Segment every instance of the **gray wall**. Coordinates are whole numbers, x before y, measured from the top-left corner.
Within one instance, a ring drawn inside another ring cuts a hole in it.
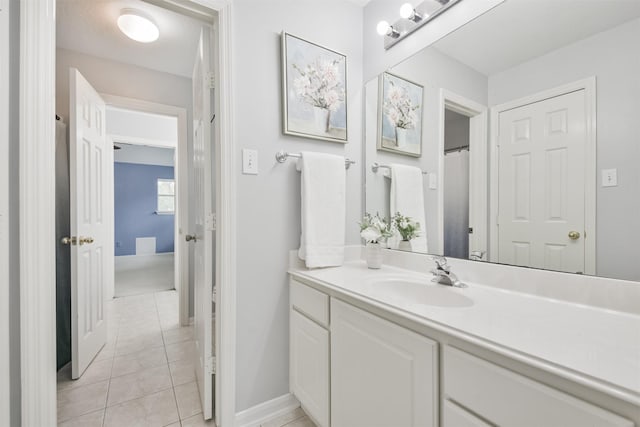
[[[180,107],[187,110],[188,148],[188,156],[190,163],[193,156],[192,133],[192,89],[191,80],[183,77],[104,59],[64,49],[57,49],[56,78],[56,110],[68,123],[69,107],[69,68],[76,67],[98,92]],[[193,274],[189,274],[190,279],[189,286],[191,298],[188,311],[193,314]],[[189,219],[190,229],[193,229],[193,200],[189,200]],[[189,182],[193,183],[192,167],[189,167]],[[190,256],[189,272],[193,271],[193,256]]]
[[[640,186],[640,124],[640,51],[637,44],[640,39],[640,18],[565,47],[490,77],[489,82],[489,98],[491,106],[584,78],[596,76],[597,88],[597,275],[640,281],[640,269],[638,265],[638,242],[640,238],[640,223],[637,219],[640,211],[640,198],[637,193]],[[618,187],[601,188],[600,170],[618,168]]]
[[[238,168],[241,164],[241,148],[257,149],[259,156],[259,175],[239,175],[237,179],[237,369],[236,413],[289,392],[288,321],[288,301],[287,272],[289,251],[299,247],[300,221],[300,175],[295,169],[295,162],[290,160],[283,164],[276,163],[274,156],[279,149],[298,153],[303,150],[327,152],[347,156],[358,162],[347,171],[347,244],[360,244],[358,224],[362,211],[362,47],[362,9],[344,0],[275,0],[267,2],[258,0],[235,0],[234,5],[234,113]],[[280,34],[283,30],[318,44],[326,46],[347,55],[348,145],[282,135]]]
[[[9,128],[9,157],[10,161],[9,172],[9,180],[10,232],[9,239],[11,248],[19,248],[19,185],[18,174],[19,152],[19,117],[18,113],[19,97],[19,44],[20,0],[9,0],[10,18],[10,92],[9,96],[11,108],[8,116]],[[20,344],[20,321],[19,250],[11,250],[9,256],[9,290],[10,310],[9,315],[10,331],[11,399],[11,426],[17,426],[21,425]]]
[[[486,106],[488,100],[487,89],[488,81],[486,76],[459,62],[433,48],[428,48],[390,69],[392,73],[424,86],[424,96],[422,138],[422,157],[416,158],[377,150],[377,118],[373,114],[377,104],[377,79],[368,83],[367,100],[366,161],[367,167],[366,210],[371,213],[388,211],[389,202],[388,197],[390,180],[385,178],[381,173],[374,174],[370,169],[371,163],[376,162],[383,164],[400,163],[418,167],[424,171],[438,175],[439,169],[439,136],[443,119],[440,104],[440,90],[445,89]],[[424,184],[425,218],[429,253],[442,253],[442,248],[438,241],[439,212],[438,207],[438,190],[428,188],[428,179],[425,175]],[[441,189],[441,183],[437,183],[438,188]],[[375,96],[370,100],[370,93]]]

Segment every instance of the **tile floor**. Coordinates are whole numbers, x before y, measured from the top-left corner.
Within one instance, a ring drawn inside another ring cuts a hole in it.
[[[58,372],[58,426],[106,427],[141,426],[201,426],[214,424],[204,423],[193,364],[193,327],[179,327],[178,322],[178,296],[174,290],[114,299],[109,305],[109,334],[107,343],[79,380],[70,380],[70,364]]]
[[[79,380],[70,380],[70,364],[58,372],[58,427],[135,427],[139,426],[158,427],[188,427],[215,426],[216,423],[203,421],[199,394],[192,361],[194,348],[193,327],[180,327],[178,323],[178,297],[176,291],[165,291],[155,293],[114,299],[109,305],[109,333],[107,343]],[[262,424],[262,427],[316,427],[303,410],[298,408],[293,411]]]

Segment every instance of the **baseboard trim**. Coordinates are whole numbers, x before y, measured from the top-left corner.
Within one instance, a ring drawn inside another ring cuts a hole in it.
[[[272,419],[283,415],[299,407],[301,403],[290,393],[287,394],[263,403],[257,405],[237,413],[235,417],[235,425],[238,427],[258,427],[263,423]]]

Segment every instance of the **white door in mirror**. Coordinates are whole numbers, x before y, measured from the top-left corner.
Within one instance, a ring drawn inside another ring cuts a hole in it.
[[[569,237],[571,230],[584,230],[586,133],[585,98],[584,89],[502,112],[499,116],[499,227],[499,262],[501,263],[570,272],[583,272],[585,264],[584,235],[576,240]]]

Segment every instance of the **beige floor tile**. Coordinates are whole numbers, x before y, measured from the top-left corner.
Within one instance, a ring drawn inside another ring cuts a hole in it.
[[[174,387],[180,385],[195,381],[196,381],[195,368],[191,360],[178,360],[169,364],[173,385]]]
[[[107,394],[109,387],[109,380],[94,384],[62,390],[57,393],[58,422],[64,421],[96,411],[105,407],[107,398]]]
[[[107,406],[111,406],[120,403],[138,398],[172,387],[169,370],[167,365],[148,369],[134,373],[114,378],[111,379]]]
[[[189,383],[174,387],[175,394],[178,407],[178,411],[180,415],[180,420],[185,419],[202,412],[199,392],[196,381]]]
[[[182,342],[168,345],[165,346],[167,354],[168,361],[172,362],[180,360],[193,360],[194,350],[194,341],[186,341]]]
[[[100,410],[84,415],[77,417],[71,419],[57,424],[58,427],[103,427],[104,409],[100,409]]]
[[[285,414],[261,424],[261,427],[281,427],[293,421],[297,420],[306,416],[305,412],[300,408],[296,408],[296,409]]]
[[[173,423],[165,427],[180,427],[182,426],[180,422],[179,421],[174,423]]]
[[[161,427],[175,422],[179,420],[173,390],[169,389],[106,408],[104,427],[145,426]]]
[[[191,417],[181,420],[182,427],[215,427],[216,425],[214,421],[212,420],[205,421],[202,414],[198,414]]]
[[[58,372],[57,383],[57,389],[62,390],[70,388],[79,387],[100,382],[110,378],[113,361],[112,359],[104,359],[106,360],[92,361],[80,378],[73,380],[71,378],[71,364],[66,365],[65,367]]]
[[[316,427],[315,423],[307,416],[303,417],[284,425],[283,427]]]
[[[138,337],[123,339],[118,339],[116,346],[115,357],[139,352],[149,348],[162,346],[163,342],[161,332],[153,332],[141,333]]]
[[[165,345],[168,345],[180,342],[188,341],[194,339],[194,333],[193,326],[184,327],[173,329],[165,330],[162,332]]]
[[[140,352],[116,357],[113,361],[112,377],[116,377],[141,371],[149,368],[156,367],[167,364],[165,350],[163,346],[160,346],[147,349]]]

